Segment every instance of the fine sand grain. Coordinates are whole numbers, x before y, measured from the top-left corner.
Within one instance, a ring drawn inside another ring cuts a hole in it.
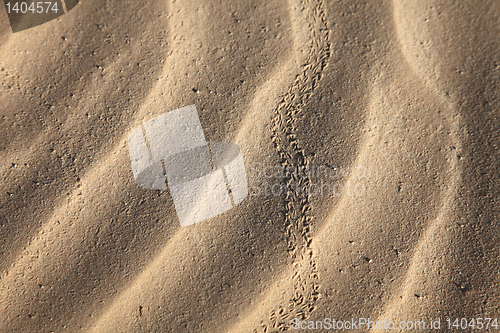
[[[294,317],[309,324],[329,318],[347,321],[369,318],[373,321],[441,321],[441,328],[431,332],[448,332],[446,318],[497,318],[500,326],[500,2],[495,0],[448,1],[440,0],[344,1],[305,0],[247,1],[81,1],[77,7],[53,21],[13,34],[5,9],[0,10],[0,332],[293,332]],[[163,113],[195,103],[207,141],[233,142],[242,149],[251,193],[240,205],[218,216],[181,229],[169,190],[144,190],[135,184],[128,151],[128,135],[142,123]],[[276,189],[298,186],[305,190],[280,193],[262,189],[264,181]],[[365,327],[358,332],[391,332],[404,330],[369,329]],[[286,172],[278,176],[280,170],[310,170],[302,173]]]

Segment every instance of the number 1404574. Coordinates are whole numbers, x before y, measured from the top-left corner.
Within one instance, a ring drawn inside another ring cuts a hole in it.
[[[499,328],[498,322],[497,318],[474,318],[470,319],[464,318],[447,318],[446,321],[449,329],[460,330],[469,330],[467,331],[476,330],[495,330]]]
[[[40,14],[47,13],[57,13],[59,9],[58,10],[57,2],[33,2],[29,3],[25,2],[9,2],[5,5],[9,14],[14,13],[23,13],[21,14],[30,13],[36,13]]]

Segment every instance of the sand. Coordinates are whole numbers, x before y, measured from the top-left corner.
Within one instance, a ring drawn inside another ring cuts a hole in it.
[[[499,171],[500,117],[500,1],[325,1],[319,0],[259,1],[101,1],[87,0],[56,20],[12,34],[6,11],[0,8],[0,313],[0,332],[293,332],[304,320],[303,328],[327,318],[351,322],[364,318],[395,323],[440,320],[440,332],[448,331],[446,318],[500,318],[500,186]],[[163,113],[195,103],[207,141],[235,143],[241,148],[251,191],[237,207],[203,222],[181,228],[169,190],[146,190],[134,184],[127,143],[130,132],[142,123]],[[406,331],[369,328],[365,326],[360,332]],[[304,189],[286,194],[278,191],[286,186]]]

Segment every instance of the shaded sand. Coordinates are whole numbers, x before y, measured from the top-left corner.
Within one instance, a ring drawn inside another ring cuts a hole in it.
[[[462,2],[397,0],[378,2],[286,0],[269,2],[157,1],[148,3],[84,1],[69,13],[44,25],[12,35],[4,9],[0,14],[0,332],[291,332],[293,318],[315,322],[324,318],[408,321],[441,319],[441,331],[447,331],[445,318],[499,317],[500,252],[498,149],[500,142],[500,2],[491,0]],[[127,147],[128,134],[142,122],[168,111],[195,103],[208,141],[232,141],[241,147],[251,187],[250,194],[241,204],[220,216],[181,229],[169,191],[143,190],[134,183]],[[263,180],[275,184],[321,189],[280,195],[256,193]],[[259,175],[266,166],[272,170],[304,167],[330,173],[328,180],[321,173],[285,174],[283,178]]]

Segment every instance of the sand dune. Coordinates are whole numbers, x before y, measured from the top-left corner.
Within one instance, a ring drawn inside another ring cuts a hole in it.
[[[144,3],[84,1],[62,17],[28,30],[12,34],[6,13],[0,9],[0,237],[0,332],[294,332],[292,319],[314,323],[325,318],[403,322],[442,320],[440,331],[448,331],[445,318],[497,317],[499,304],[499,189],[498,162],[500,93],[500,4],[496,1],[421,1],[399,0],[376,2],[301,0],[225,3],[187,0]],[[169,111],[195,103],[207,141],[233,142],[242,148],[251,193],[240,205],[214,218],[181,229],[169,191],[145,190],[134,183],[127,145],[128,135],[141,123]],[[288,194],[259,191],[265,181],[277,187],[303,188]],[[282,177],[272,175],[275,170],[309,170],[303,173],[285,172]],[[357,331],[407,331],[364,328]]]

